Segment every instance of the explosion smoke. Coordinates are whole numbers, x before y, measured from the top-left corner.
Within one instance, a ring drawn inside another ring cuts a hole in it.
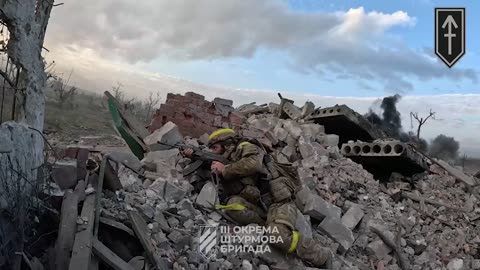
[[[406,142],[410,140],[410,136],[402,131],[401,116],[400,112],[397,110],[396,105],[399,100],[400,100],[401,96],[397,94],[396,95],[383,98],[380,106],[383,110],[382,117],[378,116],[371,108],[365,117],[373,124],[385,131],[389,136],[396,138],[402,141]]]
[[[454,161],[458,157],[459,143],[453,137],[449,137],[445,135],[441,134],[436,137],[436,138],[432,140],[429,151],[430,156],[448,161]]]

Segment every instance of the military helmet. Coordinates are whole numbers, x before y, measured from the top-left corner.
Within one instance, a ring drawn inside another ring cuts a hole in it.
[[[217,143],[222,143],[230,139],[232,139],[233,140],[236,136],[236,134],[234,130],[227,128],[223,128],[225,129],[220,129],[215,131],[209,136],[208,143],[207,143],[209,147]]]

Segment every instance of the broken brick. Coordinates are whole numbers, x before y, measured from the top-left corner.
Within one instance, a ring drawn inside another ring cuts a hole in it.
[[[353,204],[348,210],[342,217],[342,223],[348,228],[352,230],[354,229],[364,216],[364,212],[358,204]]]
[[[318,228],[326,235],[332,239],[339,244],[339,248],[340,252],[344,252],[348,251],[353,244],[355,240],[352,231],[343,224],[340,219],[332,218],[325,218],[320,224]]]
[[[326,219],[336,219],[340,220],[341,212],[340,208],[326,201],[319,196],[315,195],[310,196],[305,205],[303,213],[306,214],[319,221]]]
[[[77,183],[77,160],[73,159],[66,160],[60,160],[53,164],[52,169],[52,177],[53,179],[61,189],[70,189],[74,188]]]

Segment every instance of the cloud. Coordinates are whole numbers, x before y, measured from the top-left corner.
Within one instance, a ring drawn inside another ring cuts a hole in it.
[[[362,97],[344,97],[322,96],[310,93],[293,93],[280,89],[270,90],[248,89],[237,89],[220,86],[203,85],[179,78],[163,74],[137,71],[131,70],[140,70],[139,66],[122,63],[117,63],[95,58],[94,54],[88,50],[72,51],[66,48],[57,55],[64,61],[58,61],[58,70],[68,70],[73,67],[72,83],[83,89],[101,92],[108,90],[118,81],[124,85],[123,89],[129,97],[135,97],[140,100],[144,100],[150,91],[159,91],[164,101],[168,92],[183,94],[189,91],[194,91],[203,95],[209,100],[219,97],[227,98],[234,101],[234,106],[252,102],[260,104],[280,101],[276,93],[281,92],[283,96],[293,99],[296,105],[301,106],[308,100],[313,101],[317,107],[329,107],[338,104],[345,104],[363,115],[372,107],[375,111],[381,100],[382,96]],[[429,120],[422,129],[422,137],[431,140],[439,134],[455,137],[460,143],[461,153],[465,152],[470,156],[480,157],[480,137],[476,136],[480,123],[480,108],[476,105],[480,103],[480,94],[452,94],[448,95],[420,96],[403,96],[398,103],[398,109],[401,113],[404,131],[411,130],[409,112],[417,112],[421,118],[428,115],[430,108],[435,112],[437,120]],[[95,67],[95,72],[90,71]]]
[[[477,80],[477,74],[474,70],[461,68],[449,69],[422,49],[417,51],[389,37],[388,31],[395,27],[414,27],[416,20],[404,11],[385,13],[373,11],[368,12],[361,7],[333,13],[291,11],[282,1],[270,0],[205,0],[201,1],[177,0],[147,0],[139,1],[119,0],[85,1],[71,1],[54,10],[47,34],[47,46],[90,49],[103,58],[133,63],[154,61],[158,57],[174,58],[183,61],[218,59],[241,57],[250,59],[261,49],[280,51],[289,57],[289,67],[299,73],[323,75],[328,71],[346,78],[357,80],[378,80],[388,91],[409,91],[414,88],[409,78],[428,80],[444,78],[452,80]]]

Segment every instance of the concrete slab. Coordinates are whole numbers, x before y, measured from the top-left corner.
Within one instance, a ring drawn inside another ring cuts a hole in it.
[[[323,108],[318,109],[305,119],[308,120],[312,120],[316,123],[325,126],[325,133],[330,134],[335,134],[339,135],[340,143],[345,143],[350,140],[373,141],[373,140],[387,137],[385,133],[377,128],[362,116],[345,105],[336,105],[335,107]]]
[[[390,176],[392,172],[398,172],[405,176],[411,176],[429,169],[429,164],[427,158],[409,145],[400,141],[386,140],[378,140],[372,143],[358,142],[354,142],[343,144],[341,148],[341,154],[360,164],[368,171],[378,178],[387,180]]]

